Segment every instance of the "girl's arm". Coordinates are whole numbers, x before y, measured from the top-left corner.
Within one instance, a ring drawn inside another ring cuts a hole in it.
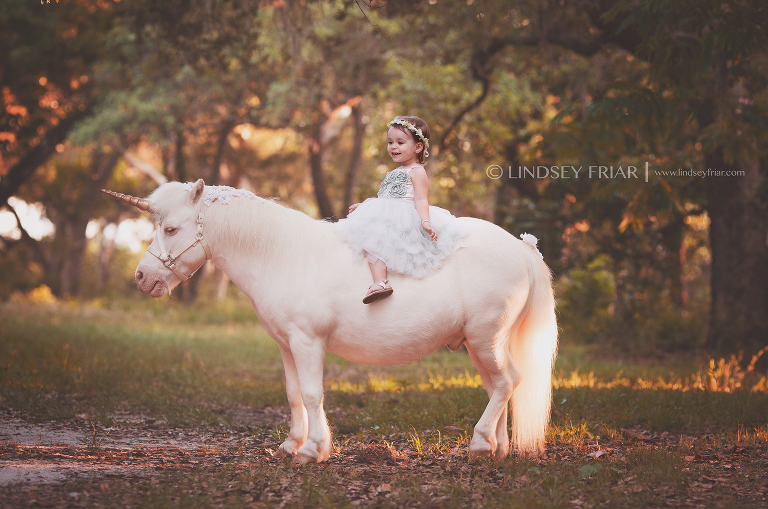
[[[432,241],[437,240],[438,236],[436,231],[429,221],[428,184],[428,178],[425,169],[419,166],[415,166],[410,172],[410,176],[414,189],[414,203],[421,221],[422,228],[429,234]]]

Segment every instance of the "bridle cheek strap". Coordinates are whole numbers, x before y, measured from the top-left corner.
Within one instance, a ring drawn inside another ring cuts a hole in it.
[[[159,247],[159,251],[150,245],[146,251],[155,256],[162,262],[164,266],[170,270],[183,281],[190,279],[199,268],[208,260],[212,258],[212,254],[209,246],[203,236],[203,211],[201,208],[197,218],[197,234],[180,247],[178,254],[174,255],[168,253],[164,245],[162,233],[162,228],[158,228],[156,236],[157,243]],[[199,243],[202,247],[206,255],[205,259],[201,262],[188,274],[183,273],[177,266],[177,262],[183,254]]]

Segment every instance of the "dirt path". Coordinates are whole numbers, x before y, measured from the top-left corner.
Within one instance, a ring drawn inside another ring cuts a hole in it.
[[[535,460],[487,461],[469,463],[465,447],[417,453],[402,439],[393,445],[371,436],[338,449],[326,463],[303,468],[274,456],[280,437],[271,430],[287,424],[288,408],[253,409],[244,407],[227,410],[228,425],[206,430],[170,428],[149,418],[125,415],[110,428],[90,425],[87,419],[64,422],[34,422],[9,413],[0,414],[0,507],[92,507],[139,506],[150,496],[160,497],[158,504],[176,505],[180,500],[195,500],[202,506],[223,507],[228,499],[252,508],[321,505],[317,493],[354,504],[368,505],[392,499],[400,506],[434,506],[458,497],[470,507],[493,493],[529,497],[540,496],[540,487],[554,479],[571,479],[573,488],[561,495],[570,497],[570,507],[588,507],[601,500],[638,502],[629,506],[710,507],[714,506],[765,507],[768,485],[763,466],[768,446],[762,442],[728,444],[711,437],[693,437],[647,432],[637,428],[622,431],[614,440],[576,444],[551,440],[545,453]],[[683,457],[676,451],[682,441],[703,443]],[[452,492],[450,487],[466,483],[466,491]],[[647,462],[662,464],[660,470]]]
[[[273,445],[271,441],[264,443],[268,435],[251,432],[254,427],[262,428],[286,421],[287,409],[267,407],[263,409],[239,408],[231,418],[235,425],[212,430],[171,429],[159,426],[154,419],[145,419],[140,416],[121,416],[122,420],[111,427],[92,425],[84,418],[67,422],[34,422],[6,413],[0,420],[0,485],[54,483],[77,479],[122,475],[145,476],[165,470],[166,466],[195,466],[209,463],[210,458],[225,458],[234,451],[252,450]]]

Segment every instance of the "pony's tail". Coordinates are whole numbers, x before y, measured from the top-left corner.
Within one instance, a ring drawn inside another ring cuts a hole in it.
[[[510,351],[513,362],[520,376],[519,384],[514,391],[511,399],[512,431],[512,442],[519,452],[525,454],[537,453],[544,450],[547,429],[549,424],[552,398],[552,370],[557,351],[558,333],[551,270],[537,257],[531,256],[529,260],[532,279],[531,288],[532,294],[527,312],[512,339]]]

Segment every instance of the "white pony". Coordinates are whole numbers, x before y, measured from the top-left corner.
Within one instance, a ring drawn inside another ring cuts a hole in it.
[[[392,273],[389,277],[397,290],[392,297],[367,306],[361,303],[358,293],[369,284],[370,274],[366,261],[358,259],[327,222],[318,220],[241,190],[208,185],[199,179],[195,184],[164,183],[147,200],[106,192],[152,213],[158,222],[157,234],[135,271],[138,288],[154,297],[163,296],[210,258],[250,299],[260,322],[277,342],[282,355],[291,414],[290,432],[278,451],[305,461],[324,461],[332,452],[331,436],[323,406],[323,365],[327,350],[355,362],[378,365],[405,364],[416,360],[446,345],[454,351],[463,343],[479,372],[490,400],[474,429],[470,455],[505,457],[511,448],[507,428],[508,401],[512,400],[512,442],[520,453],[533,453],[543,450],[549,421],[552,390],[551,373],[557,346],[557,328],[551,274],[532,241],[523,242],[490,222],[472,218],[459,218],[472,228],[437,272],[421,280]]]

